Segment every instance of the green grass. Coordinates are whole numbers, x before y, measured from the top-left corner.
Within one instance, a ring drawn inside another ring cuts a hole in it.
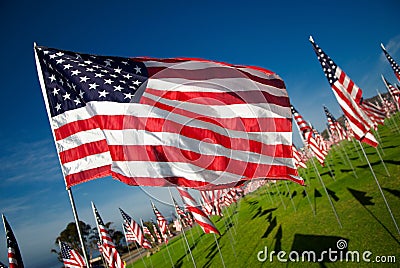
[[[312,205],[316,210],[316,216],[314,216],[307,198],[302,195],[303,188],[296,184],[288,182],[291,193],[297,193],[293,198],[296,211],[287,195],[288,191],[284,182],[278,182],[279,196],[275,185],[261,187],[255,192],[246,196],[236,205],[232,205],[224,214],[233,216],[222,218],[216,217],[212,218],[222,235],[218,239],[226,267],[256,267],[267,266],[290,267],[294,266],[309,267],[356,267],[360,266],[377,267],[377,263],[324,262],[323,264],[306,262],[297,262],[279,263],[275,255],[273,263],[268,260],[262,263],[257,260],[257,253],[267,247],[269,252],[282,250],[288,253],[292,250],[308,250],[321,251],[327,248],[336,249],[336,241],[340,238],[346,239],[350,251],[359,251],[360,255],[367,250],[372,252],[371,261],[378,255],[387,256],[392,255],[396,257],[397,264],[384,264],[385,267],[400,267],[400,237],[390,216],[374,179],[365,160],[359,159],[360,148],[357,143],[358,153],[353,143],[345,141],[342,145],[331,150],[327,158],[335,175],[336,181],[329,174],[327,167],[322,167],[317,163],[318,169],[326,186],[329,190],[332,201],[342,224],[340,228],[324,190],[312,167],[300,171],[307,181],[307,191]],[[395,218],[400,222],[400,183],[399,179],[400,169],[400,143],[399,134],[392,123],[378,129],[385,152],[381,154],[391,175],[387,176],[384,168],[374,148],[364,144],[366,152],[384,192]],[[200,227],[196,226],[186,233],[197,267],[222,267],[222,263],[212,234],[201,234]],[[184,240],[178,236],[167,245],[175,267],[193,267],[192,261],[183,246]],[[164,245],[161,250],[145,260],[147,267],[167,267],[171,266],[167,250]],[[357,179],[352,171],[349,164],[344,162],[345,158],[344,151],[346,151],[356,171]],[[145,267],[140,259],[127,267]],[[225,227],[230,224],[234,224],[229,230]],[[398,114],[395,121],[400,125]],[[281,203],[281,197],[286,207]]]

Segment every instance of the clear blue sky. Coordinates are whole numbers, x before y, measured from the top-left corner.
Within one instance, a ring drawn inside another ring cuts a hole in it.
[[[365,98],[376,94],[376,90],[386,91],[380,79],[381,72],[394,84],[395,78],[379,47],[381,41],[400,64],[399,0],[340,1],[201,1],[197,4],[190,4],[185,1],[76,1],[15,1],[0,2],[1,47],[0,52],[1,105],[0,110],[2,125],[0,133],[0,212],[6,215],[16,234],[27,267],[50,267],[58,262],[50,250],[57,235],[73,218],[58,161],[37,77],[33,53],[33,42],[46,46],[81,52],[106,55],[168,57],[197,57],[239,64],[258,65],[276,72],[284,79],[292,102],[303,116],[322,132],[326,120],[322,108],[323,103],[338,117],[341,113],[308,40],[309,34],[313,35],[315,40],[340,67],[363,89]],[[82,220],[93,225],[94,221],[90,208],[90,200],[94,201],[105,221],[114,221],[119,228],[121,220],[117,207],[121,207],[136,219],[153,217],[148,196],[142,189],[130,187],[106,177],[73,188],[79,214]],[[4,230],[0,229],[0,261],[7,262]],[[150,193],[169,202],[167,189],[147,189]],[[172,209],[159,203],[155,203],[165,215],[170,215]],[[299,142],[297,132],[295,141]]]

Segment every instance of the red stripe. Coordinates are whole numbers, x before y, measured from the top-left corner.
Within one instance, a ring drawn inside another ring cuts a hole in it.
[[[65,178],[66,183],[68,187],[91,180],[103,177],[112,175],[111,169],[111,165],[107,165],[101,167],[85,170],[81,172],[72,174],[68,174]]]
[[[72,149],[67,150],[59,153],[61,163],[63,164],[77,160],[91,155],[99,154],[110,151],[106,140],[99,140],[101,141],[97,141],[83,144]]]
[[[262,103],[275,104],[281,106],[288,107],[290,104],[288,96],[277,96],[273,95],[268,92],[259,90],[230,92],[192,92],[170,91],[164,91],[148,88],[146,88],[146,94],[150,94],[167,99],[177,101],[187,102],[206,105],[222,105],[245,104],[258,104]]]
[[[181,124],[162,118],[155,118],[139,117],[124,115],[97,115],[88,119],[75,121],[64,125],[54,130],[57,141],[64,139],[76,133],[99,128],[107,130],[117,130],[128,129],[147,130],[153,132],[158,132],[165,131],[165,128],[169,126],[172,134],[174,129],[180,128]],[[153,103],[159,108],[196,119],[196,120],[214,124],[223,128],[247,132],[291,132],[292,125],[290,119],[286,118],[213,118],[190,112],[174,107],[163,104],[147,99],[146,101]]]

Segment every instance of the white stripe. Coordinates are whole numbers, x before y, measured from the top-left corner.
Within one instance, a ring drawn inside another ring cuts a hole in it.
[[[244,178],[243,176],[234,174],[224,171],[214,171],[201,168],[189,163],[180,163],[176,162],[170,163],[161,162],[157,163],[145,161],[117,161],[113,163],[112,170],[125,176],[132,177],[160,178],[171,177],[183,177],[189,180],[200,182],[210,182],[214,184],[225,184],[238,181]]]
[[[215,78],[204,80],[198,81],[181,78],[158,78],[157,77],[149,79],[147,87],[152,89],[159,90],[165,92],[171,91],[188,92],[207,92],[212,93],[237,92],[240,96],[240,92],[244,92],[254,90],[262,91],[278,97],[286,97],[288,96],[286,91],[282,89],[277,88],[273,86],[263,84],[259,82],[251,80],[247,78],[242,77],[236,78]]]
[[[92,155],[73,161],[66,163],[65,162],[62,166],[63,170],[66,175],[77,173],[86,170],[104,166],[112,164],[111,156],[109,152],[104,152],[104,153]]]

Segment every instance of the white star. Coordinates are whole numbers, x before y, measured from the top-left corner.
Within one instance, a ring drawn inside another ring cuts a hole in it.
[[[61,57],[62,56],[65,54],[62,52],[57,52],[56,55]]]
[[[122,80],[120,80],[121,83],[126,84],[126,81]]]
[[[106,66],[107,68],[107,66],[111,66],[111,60],[107,59],[109,60],[105,60],[104,62]]]
[[[87,80],[91,79],[86,76],[83,77],[80,77],[80,82],[85,82],[86,84]]]
[[[94,62],[91,61],[89,60],[83,62],[89,65]]]
[[[97,65],[92,66],[97,69],[100,68],[100,67],[101,66]]]
[[[49,78],[51,80],[51,84],[53,81],[56,81],[56,78],[54,74],[52,74]]]
[[[128,87],[134,90],[136,90],[136,87],[134,86],[130,86]]]
[[[83,98],[83,95],[86,93],[82,91],[81,90],[79,94],[80,98]]]
[[[64,85],[64,82],[61,77],[59,81],[61,85]]]
[[[132,77],[129,73],[125,75],[123,75],[124,78],[129,79]]]
[[[114,74],[110,74],[111,77],[116,78],[117,78],[117,75]]]
[[[110,84],[114,82],[113,80],[109,79],[105,79],[104,82],[105,80],[104,84]]]
[[[134,68],[136,70],[136,74],[139,73],[141,73],[141,68],[137,66]]]
[[[95,84],[97,83],[91,83],[93,84],[89,84],[89,89],[93,89],[96,90],[96,88],[100,85]]]
[[[102,69],[101,72],[108,73],[108,71],[104,69]]]
[[[78,70],[74,70],[71,72],[71,76],[75,75],[79,75],[77,74],[82,73]]]
[[[57,93],[61,90],[57,88],[54,88],[53,92],[52,92],[54,96],[59,94]]]
[[[95,70],[92,68],[86,68],[86,71],[89,72],[93,72]]]
[[[70,99],[70,95],[67,91],[64,96],[63,94],[64,101],[65,100]]]
[[[110,93],[104,90],[103,91],[99,91],[99,97],[106,97],[107,93],[108,94]]]
[[[130,93],[124,93],[125,96],[124,99],[128,99],[127,98],[131,99],[134,95],[133,95]]]
[[[82,102],[78,99],[80,98],[76,98],[74,101],[76,105],[78,105]]]
[[[55,63],[60,64],[62,63],[66,60],[60,59],[59,59],[55,61],[57,62]]]
[[[95,73],[95,77],[100,77],[100,78],[104,76],[103,74],[99,73]]]
[[[58,112],[61,108],[61,104],[57,103],[57,105],[55,107]]]
[[[80,66],[84,66],[83,67],[87,66],[87,65],[83,63],[79,63],[78,65]]]
[[[65,65],[64,66],[64,70],[67,69],[71,69],[69,68],[74,67],[72,65],[68,64],[67,64]]]
[[[119,66],[115,69],[113,70],[117,73],[121,73],[122,70]]]
[[[121,91],[123,89],[119,84],[118,86],[114,86],[114,91]]]
[[[55,54],[53,54],[49,56],[51,60],[52,59],[53,59],[57,57]]]
[[[128,62],[127,61],[123,61],[121,62],[125,65],[128,65]]]

